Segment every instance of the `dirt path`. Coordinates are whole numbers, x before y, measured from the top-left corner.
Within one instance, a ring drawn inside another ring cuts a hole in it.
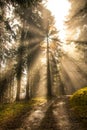
[[[62,96],[60,97],[59,97],[48,102],[44,104],[40,104],[40,105],[32,109],[31,112],[27,112],[22,118],[22,122],[20,126],[15,126],[15,123],[21,122],[19,121],[21,120],[20,118],[17,122],[12,122],[14,123],[10,125],[5,129],[2,130],[86,130],[86,127],[82,127],[81,122],[76,119],[77,118],[73,116],[71,111],[69,107],[69,103],[68,101],[69,97],[67,96]]]

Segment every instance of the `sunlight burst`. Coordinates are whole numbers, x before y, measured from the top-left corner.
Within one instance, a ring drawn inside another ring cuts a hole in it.
[[[47,60],[46,57],[42,57],[40,60],[42,64],[46,64]]]
[[[59,35],[61,40],[64,40],[65,38],[65,31],[64,31],[66,27],[64,25],[64,20],[65,22],[68,18],[69,10],[71,6],[70,2],[67,0],[54,0],[56,1],[52,0],[48,0],[47,4],[47,8],[51,11],[55,18],[56,24],[57,29],[60,31]]]
[[[74,54],[76,50],[76,46],[74,42],[69,43],[71,44],[63,44],[62,46],[63,52],[71,54]]]

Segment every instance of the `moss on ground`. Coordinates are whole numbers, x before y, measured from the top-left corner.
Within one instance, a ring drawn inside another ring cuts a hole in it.
[[[33,109],[31,108],[34,108],[36,106],[46,102],[46,99],[42,98],[33,98],[32,100],[24,102],[25,101],[10,103],[12,104],[0,104],[0,125],[4,124],[17,117],[21,115],[22,114],[26,113],[28,111]]]
[[[70,98],[70,100],[71,106],[77,116],[81,119],[87,122],[87,87],[83,88],[75,92]]]

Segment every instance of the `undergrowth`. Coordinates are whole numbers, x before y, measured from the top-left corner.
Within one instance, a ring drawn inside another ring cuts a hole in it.
[[[71,96],[70,101],[72,109],[76,115],[77,115],[79,119],[83,119],[82,120],[87,122],[87,87],[86,87],[84,88],[83,88],[77,91]]]
[[[19,116],[21,115],[19,114],[25,113],[30,110],[32,110],[34,107],[46,102],[46,99],[42,98],[34,98],[29,101],[24,102],[24,101],[17,102],[6,104],[0,104],[0,125],[4,124],[8,122],[14,118],[18,117]]]

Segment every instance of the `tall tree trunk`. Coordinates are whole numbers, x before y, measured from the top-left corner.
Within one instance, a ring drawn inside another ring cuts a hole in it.
[[[52,92],[51,79],[50,67],[49,58],[49,46],[48,35],[47,37],[47,97],[50,98],[52,97]]]
[[[16,97],[16,101],[19,101],[20,100],[20,96],[21,84],[21,78],[17,79],[17,92]]]
[[[24,42],[25,33],[23,29],[22,31],[21,38],[21,43],[18,49],[18,57],[17,70],[16,69],[17,73],[17,92],[16,99],[17,101],[20,100],[20,96],[21,84],[21,79],[23,66],[24,63],[23,62],[24,48],[23,44],[24,45],[23,41]],[[23,25],[23,27],[24,27],[24,26]]]
[[[30,97],[29,90],[30,92],[29,87],[29,68],[28,66],[27,76],[27,80],[26,91],[26,95],[25,99],[28,100],[29,100]]]
[[[23,46],[21,44],[18,51],[19,55],[18,53],[18,61],[16,70],[17,72],[16,71],[17,75],[16,78],[17,76],[17,92],[16,99],[17,101],[20,100],[20,96],[21,84],[21,78],[22,74],[23,62],[23,57],[22,59],[23,53]]]

